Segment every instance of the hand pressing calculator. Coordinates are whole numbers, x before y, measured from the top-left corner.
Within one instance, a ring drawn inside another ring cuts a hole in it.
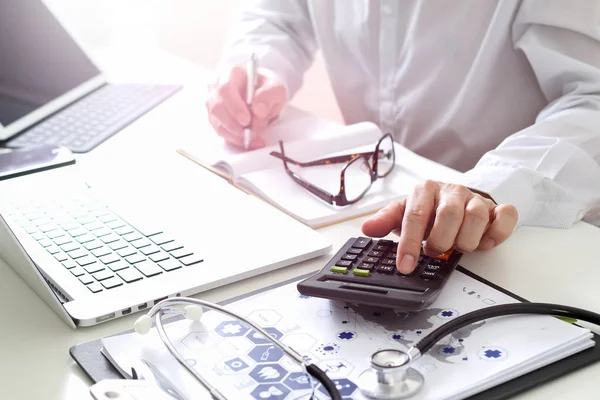
[[[426,307],[436,299],[448,278],[457,265],[462,254],[454,250],[450,250],[436,257],[428,257],[422,250],[417,266],[410,275],[401,274],[396,267],[397,242],[386,240],[379,240],[365,237],[349,238],[345,244],[321,271],[296,285],[300,293],[304,295],[343,301],[356,304],[365,304],[389,308],[395,308],[408,311],[417,311]]]

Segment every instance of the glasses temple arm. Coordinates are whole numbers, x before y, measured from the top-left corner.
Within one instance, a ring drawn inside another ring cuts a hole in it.
[[[308,162],[300,162],[290,158],[281,153],[273,151],[270,155],[300,167],[306,167],[324,165],[342,163],[351,161],[359,157],[362,157],[367,159],[372,156],[374,152],[367,152],[344,155],[336,156],[333,157],[315,160]]]

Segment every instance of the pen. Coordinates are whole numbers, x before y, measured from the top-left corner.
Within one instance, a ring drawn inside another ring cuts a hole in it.
[[[248,106],[250,114],[250,122],[244,130],[244,148],[247,150],[249,147],[251,140],[252,130],[252,115],[251,106],[254,96],[255,88],[257,81],[257,62],[255,53],[252,53],[250,59],[246,65],[247,82],[246,95],[246,102]]]

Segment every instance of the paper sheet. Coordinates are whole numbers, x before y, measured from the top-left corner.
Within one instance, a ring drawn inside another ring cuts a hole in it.
[[[228,307],[254,322],[304,356],[306,360],[319,365],[334,381],[345,399],[364,399],[356,384],[359,374],[367,368],[370,354],[381,348],[406,349],[443,323],[471,311],[495,304],[514,303],[514,299],[456,270],[433,306],[418,313],[406,313],[368,307],[349,306],[342,303],[300,295],[293,283],[232,303]],[[425,375],[425,385],[415,399],[444,399],[463,398],[504,382],[593,345],[590,331],[549,316],[522,316],[496,318],[473,324],[443,339],[412,366]],[[167,325],[170,338],[187,361],[192,366],[230,398],[241,399],[287,399],[308,398],[308,381],[298,366],[249,327],[217,312],[207,312],[200,323],[181,321]],[[122,366],[142,357],[150,359],[191,396],[201,390],[186,371],[173,360],[155,334],[143,337],[133,334],[103,339],[104,346]],[[321,389],[317,389],[318,398],[327,398]]]

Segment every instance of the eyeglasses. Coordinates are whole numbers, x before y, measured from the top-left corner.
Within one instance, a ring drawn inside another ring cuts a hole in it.
[[[285,156],[283,142],[279,141],[281,151],[269,153],[275,157],[281,159],[287,174],[297,183],[316,196],[330,204],[338,206],[346,206],[357,202],[365,195],[375,181],[388,175],[392,170],[395,164],[395,154],[392,136],[388,133],[379,139],[373,152],[368,152],[342,155],[305,162],[300,162]],[[298,167],[307,167],[343,163],[347,163],[341,171],[340,180],[340,188],[338,194],[334,195],[307,181],[289,168],[288,163]]]

